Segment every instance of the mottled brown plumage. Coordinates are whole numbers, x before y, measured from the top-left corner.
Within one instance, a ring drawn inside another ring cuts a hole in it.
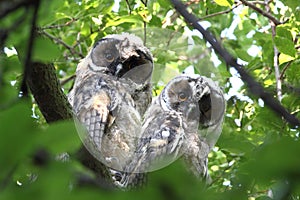
[[[140,136],[141,132],[141,126],[142,117],[152,99],[151,82],[153,67],[152,55],[139,38],[133,35],[126,33],[119,35],[110,35],[98,41],[84,59],[77,66],[75,83],[73,88],[69,95],[69,100],[73,108],[74,113],[80,123],[84,125],[84,131],[80,131],[80,136],[87,150],[96,158],[106,166],[110,168],[111,173],[109,179],[115,180],[114,173],[120,170],[122,171],[135,149],[136,141]]]
[[[220,88],[208,78],[197,75],[181,75],[171,80],[166,86],[161,93],[152,103],[146,112],[143,124],[141,138],[138,143],[136,151],[130,162],[125,169],[126,173],[123,174],[122,179],[117,183],[122,187],[129,187],[134,186],[134,181],[139,174],[159,169],[169,164],[178,158],[183,155],[187,163],[187,165],[197,177],[208,177],[207,162],[208,153],[219,137],[220,132],[206,131],[212,126],[221,126],[225,109],[225,103],[223,95]],[[203,131],[214,135],[207,141],[206,135],[201,133]]]

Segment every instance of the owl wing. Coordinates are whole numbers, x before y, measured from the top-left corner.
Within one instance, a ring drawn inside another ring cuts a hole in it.
[[[129,94],[126,93],[126,89],[112,77],[108,75],[91,73],[82,79],[80,83],[75,88],[73,104],[73,109],[80,123],[82,123],[86,129],[86,131],[80,131],[80,136],[85,146],[92,154],[96,158],[108,166],[117,170],[123,170],[124,164],[127,158],[134,150],[135,139],[139,137],[141,126],[140,117],[138,113],[134,108],[134,103]]]
[[[101,139],[104,133],[113,122],[115,118],[113,113],[117,112],[118,107],[118,103],[115,98],[111,94],[111,88],[107,85],[105,88],[102,84],[103,84],[101,75],[91,74],[84,77],[77,85],[74,89],[73,109],[78,119],[86,128],[88,134],[86,138],[89,140],[93,141],[95,146],[101,146]]]

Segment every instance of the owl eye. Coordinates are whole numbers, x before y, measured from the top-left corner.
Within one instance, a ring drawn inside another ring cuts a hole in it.
[[[187,99],[187,95],[185,93],[181,92],[182,93],[179,93],[178,97],[180,101],[185,101]]]
[[[112,54],[113,53],[108,52],[110,53],[106,53],[105,56],[105,58],[107,62],[113,62],[115,58],[114,57]]]

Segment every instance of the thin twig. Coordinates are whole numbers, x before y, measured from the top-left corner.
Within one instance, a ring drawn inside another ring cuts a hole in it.
[[[261,14],[266,17],[270,20],[274,22],[273,23],[276,25],[278,25],[282,24],[282,23],[269,13],[257,7],[253,4],[249,2],[246,0],[240,0],[243,4],[251,8]]]
[[[189,24],[199,31],[203,36],[204,39],[209,42],[215,51],[217,53],[223,58],[228,66],[235,68],[240,75],[242,80],[247,84],[250,91],[255,95],[261,98],[265,103],[268,106],[275,112],[282,117],[289,123],[293,126],[300,126],[300,121],[295,116],[290,113],[275,99],[274,99],[273,95],[265,91],[263,87],[250,76],[243,66],[237,63],[236,59],[231,56],[228,51],[224,49],[218,41],[212,34],[212,33],[204,29],[198,22],[198,18],[193,15],[187,11],[185,5],[178,0],[171,0],[171,1],[175,8],[184,18],[187,22]]]
[[[145,46],[146,46],[147,38],[147,24],[144,20],[143,27],[144,31],[143,29],[144,35],[144,40],[143,38],[144,42],[143,40]]]
[[[286,82],[284,82],[284,83],[288,90],[290,90],[292,92],[297,94],[298,96],[300,93],[300,88],[298,88]]]
[[[280,103],[282,99],[282,82],[280,78],[279,60],[279,52],[276,46],[277,45],[273,45],[274,55],[273,59],[274,65],[274,70],[276,82],[276,86],[277,98],[278,99]],[[275,23],[271,20],[269,20],[271,25],[272,35],[273,41],[276,35],[276,27]],[[269,0],[265,0],[265,2],[266,12],[269,13],[270,11]]]
[[[283,81],[283,77],[286,71],[289,67],[291,65],[292,61],[291,61],[287,63],[282,70],[282,71],[279,77],[281,81],[282,79]]]
[[[43,34],[47,37],[54,41],[58,44],[61,44],[62,45],[67,49],[74,55],[78,55],[82,58],[84,58],[84,55],[82,53],[78,52],[74,49],[75,48],[67,44],[63,41],[58,38],[57,38],[54,36],[43,30],[40,30],[40,33]]]
[[[242,4],[243,3],[239,2],[237,4],[230,9],[223,11],[218,12],[207,15],[199,18],[199,21],[201,21],[208,18],[214,17],[220,15],[226,14],[231,12],[236,8]]]
[[[126,0],[126,3],[129,10],[129,14],[131,15],[132,11],[132,9],[128,0]]]
[[[147,0],[141,0],[141,1],[146,7],[147,3]]]
[[[81,42],[80,40],[81,36],[81,33],[79,32],[78,31],[76,39],[76,43],[73,48],[76,48],[74,47],[78,46],[79,52],[79,53],[83,55],[81,45],[80,46]]]
[[[69,82],[70,81],[76,78],[76,75],[71,75],[71,76],[66,78],[62,80],[60,80],[60,85],[62,86]]]
[[[147,38],[147,24],[145,20],[143,23],[144,35],[144,39],[143,37],[144,41],[144,45],[146,46]],[[145,7],[147,7],[147,5],[148,1],[146,0],[145,1],[141,0]]]
[[[52,29],[62,28],[63,27],[68,26],[79,19],[75,18],[72,18],[71,20],[63,24],[52,25],[43,27],[40,27],[41,30]]]

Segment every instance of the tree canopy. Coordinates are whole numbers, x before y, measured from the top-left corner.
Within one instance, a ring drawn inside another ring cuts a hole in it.
[[[0,199],[28,199],[34,197],[38,199],[129,198],[136,197],[166,199],[300,199],[300,151],[299,134],[300,104],[300,4],[294,0],[195,0],[183,1],[185,7],[178,7],[178,1],[159,0],[155,1],[110,0],[15,0],[11,1],[3,0],[0,4],[0,180]],[[209,155],[209,170],[213,182],[206,186],[187,172],[180,160],[163,169],[150,173],[147,186],[138,190],[126,192],[106,190],[104,186],[86,180],[87,184],[78,184],[78,176],[82,182],[95,174],[81,164],[76,155],[81,143],[76,131],[65,95],[71,90],[77,63],[84,57],[95,42],[106,35],[127,32],[140,36],[152,53],[155,65],[153,75],[153,96],[156,96],[170,79],[183,72],[194,72],[212,78],[223,88],[227,103],[226,115],[221,136],[216,146]],[[196,17],[196,23],[191,23],[188,17],[182,15],[184,10]],[[65,151],[70,155],[66,162],[61,161]],[[196,30],[198,25],[206,31],[207,35]],[[221,43],[221,51],[215,47]]]

